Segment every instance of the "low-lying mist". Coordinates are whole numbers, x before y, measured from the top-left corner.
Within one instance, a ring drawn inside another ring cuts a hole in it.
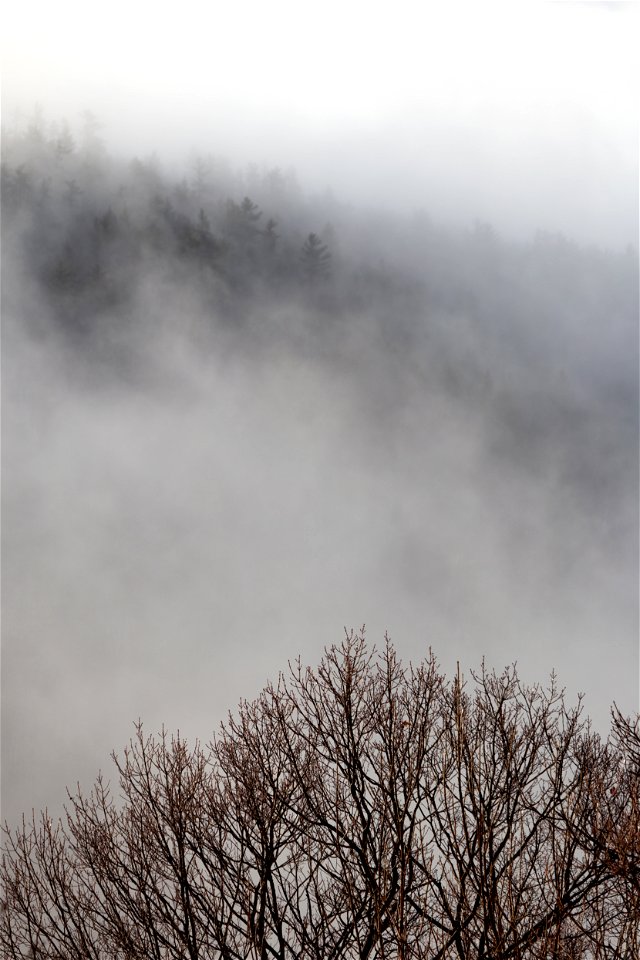
[[[129,738],[135,718],[206,740],[241,697],[251,698],[298,654],[311,663],[349,627],[365,623],[372,643],[388,630],[401,654],[421,660],[430,645],[446,669],[517,662],[524,680],[545,682],[554,668],[572,696],[584,690],[587,710],[604,729],[613,699],[627,712],[638,707],[638,375],[636,256],[581,246],[544,233],[525,243],[507,243],[486,224],[467,230],[440,227],[424,215],[403,218],[305,197],[293,180],[271,170],[241,178],[201,164],[177,184],[141,161],[119,167],[89,140],[80,148],[58,133],[5,138],[4,189],[2,806],[9,822],[33,807],[61,807],[65,784],[88,783]]]

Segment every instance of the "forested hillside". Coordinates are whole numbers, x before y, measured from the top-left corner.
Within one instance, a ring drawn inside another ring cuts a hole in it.
[[[476,341],[462,360],[469,383],[488,367],[497,348],[529,366],[547,362],[553,343],[554,371],[570,377],[587,374],[587,355],[596,347],[602,380],[609,374],[600,346],[618,358],[619,347],[632,336],[635,302],[636,257],[632,248],[623,253],[580,247],[562,236],[539,233],[530,243],[508,243],[484,223],[457,232],[434,224],[421,206],[409,221],[373,210],[356,210],[331,195],[305,197],[292,170],[249,168],[234,172],[216,156],[193,157],[182,173],[167,173],[157,158],[123,160],[110,157],[99,135],[100,123],[90,114],[84,115],[80,130],[73,136],[67,123],[47,123],[37,113],[23,128],[3,131],[2,186],[6,257],[12,268],[35,279],[57,323],[68,335],[98,334],[108,316],[112,327],[123,329],[140,319],[140,288],[151,278],[161,291],[188,289],[192,305],[211,327],[226,324],[242,331],[258,322],[276,334],[278,308],[290,303],[325,315],[324,330],[333,337],[344,337],[353,323],[366,314],[368,324],[398,349],[422,338],[427,330],[437,336],[429,351],[445,361],[445,347],[460,341],[460,330],[450,331],[463,315],[474,323],[463,339]],[[294,336],[309,318],[300,310],[287,333]],[[23,291],[8,270],[9,296]],[[177,328],[186,319],[172,313]]]
[[[638,435],[637,253],[584,246],[544,231],[526,241],[509,240],[484,223],[457,228],[429,217],[429,196],[418,197],[412,217],[356,207],[329,192],[311,196],[292,171],[256,167],[234,170],[219,156],[194,156],[179,170],[156,158],[123,157],[108,151],[99,122],[89,114],[75,128],[35,116],[3,132],[3,785],[6,816],[63,799],[65,784],[95,773],[96,758],[127,739],[133,717],[204,736],[224,710],[262,686],[276,664],[302,652],[315,658],[337,628],[366,620],[375,636],[387,628],[416,657],[431,643],[450,669],[457,659],[519,662],[525,677],[536,680],[555,666],[572,692],[587,691],[587,710],[605,727],[611,702],[632,710],[637,679]]]
[[[424,210],[408,220],[370,210],[357,210],[327,195],[306,197],[291,172],[253,167],[234,173],[220,157],[194,157],[182,175],[165,173],[158,158],[117,160],[107,154],[96,118],[86,113],[75,136],[65,122],[48,124],[37,114],[23,128],[4,132],[2,172],[5,320],[41,333],[55,333],[115,371],[130,359],[136,342],[135,364],[145,363],[145,347],[168,331],[213,352],[223,347],[266,354],[283,349],[354,365],[352,373],[384,419],[417,383],[490,412],[495,448],[516,451],[528,461],[544,454],[544,446],[566,442],[564,470],[571,484],[597,484],[599,492],[620,478],[616,460],[627,455],[637,426],[637,267],[635,251],[614,252],[578,246],[562,236],[540,233],[528,243],[509,243],[485,223],[457,231],[432,223]],[[381,382],[380,361],[393,379],[393,387]],[[573,451],[574,440],[588,434],[589,440]]]

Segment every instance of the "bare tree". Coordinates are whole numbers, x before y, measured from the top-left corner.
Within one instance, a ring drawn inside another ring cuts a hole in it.
[[[141,726],[121,759],[114,755],[120,785],[116,797],[100,777],[90,793],[71,795],[65,821],[52,824],[46,813],[15,831],[6,828],[1,874],[3,889],[0,941],[6,957],[227,960],[378,958],[523,960],[636,957],[640,955],[638,724],[615,713],[612,737],[605,743],[592,732],[579,707],[568,708],[553,678],[548,688],[522,686],[513,667],[498,675],[484,668],[468,682],[459,674],[448,683],[431,654],[420,666],[403,666],[388,640],[380,652],[368,649],[362,631],[329,650],[316,671],[297,663],[253,703],[244,702],[207,747],[190,747],[179,737],[146,737]]]

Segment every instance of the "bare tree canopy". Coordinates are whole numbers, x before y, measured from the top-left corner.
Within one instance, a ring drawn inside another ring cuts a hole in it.
[[[98,960],[252,958],[335,960],[342,958],[541,960],[548,958],[637,958],[640,954],[640,737],[638,724],[614,712],[613,736],[603,743],[576,707],[568,707],[553,678],[547,688],[523,686],[514,668],[446,680],[432,655],[418,666],[403,666],[388,640],[380,652],[368,647],[362,631],[327,651],[317,670],[295,665],[253,703],[243,702],[210,745],[189,747],[179,736],[146,736],[141,727],[121,758],[113,755],[120,781],[116,791],[99,777],[91,792],[71,794],[65,821],[51,822],[46,812],[5,835],[0,943],[4,956]]]

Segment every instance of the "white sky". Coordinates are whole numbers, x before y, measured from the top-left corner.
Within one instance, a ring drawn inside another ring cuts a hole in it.
[[[3,93],[5,119],[39,101],[52,119],[63,113],[73,121],[81,109],[92,108],[104,122],[106,139],[131,151],[186,158],[194,148],[225,153],[234,161],[294,165],[304,184],[331,187],[357,201],[385,202],[405,208],[419,206],[470,221],[477,216],[518,231],[538,226],[568,230],[590,240],[620,243],[637,242],[637,159],[639,4],[554,2],[466,3],[258,0],[174,4],[116,0],[100,6],[76,0],[11,4],[2,23]]]

